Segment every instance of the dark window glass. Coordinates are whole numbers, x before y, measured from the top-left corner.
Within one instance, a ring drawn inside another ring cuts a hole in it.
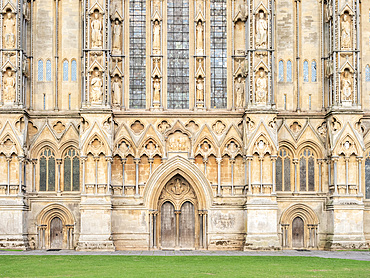
[[[40,157],[40,179],[39,190],[42,191],[54,191],[55,189],[55,157],[53,152],[48,147],[41,152]]]
[[[370,158],[368,157],[365,162],[365,195],[366,199],[370,199]]]
[[[171,109],[189,109],[189,4],[187,0],[169,0],[167,3],[167,14],[168,19],[167,32],[167,62],[168,82],[167,86],[168,108]]]
[[[315,190],[314,181],[314,171],[315,173],[314,164],[314,158],[312,157],[310,157],[308,161],[308,189],[309,191],[313,191]]]
[[[288,157],[287,156],[284,160],[284,191],[291,191],[290,171],[291,164],[290,163],[290,158]]]
[[[71,159],[68,157],[67,156],[64,160],[64,191],[70,191],[71,189]]]
[[[215,0],[211,2],[211,50],[211,108],[227,108],[227,5],[226,0]]]
[[[144,109],[146,105],[146,89],[145,82],[146,77],[145,73],[146,69],[146,30],[145,32],[146,24],[146,0],[129,0],[129,17],[130,15],[129,26],[130,38],[129,53],[130,57],[129,62],[130,71],[129,98],[130,98],[129,103],[130,108],[137,109]]]
[[[305,157],[302,157],[300,160],[300,191],[306,191],[306,161]]]
[[[80,189],[80,162],[78,157],[74,157],[73,160],[73,191],[79,191]]]
[[[276,191],[282,191],[282,179],[283,175],[282,168],[282,161],[281,157],[278,157],[276,163]]]
[[[40,160],[40,191],[46,191],[46,174],[47,166],[46,159],[45,157],[41,157]]]

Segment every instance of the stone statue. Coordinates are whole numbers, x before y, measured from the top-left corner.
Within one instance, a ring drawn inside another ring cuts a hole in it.
[[[244,83],[241,76],[238,76],[236,80],[235,81],[235,93],[236,97],[235,104],[236,108],[240,108],[244,107],[244,93],[245,89],[244,87]]]
[[[267,27],[268,29],[266,18],[265,20],[265,15],[263,11],[260,11],[259,13],[259,17],[257,21],[256,28],[256,47],[259,48],[267,48]]]
[[[12,12],[9,10],[6,15],[6,19],[4,21],[4,33],[5,43],[5,47],[9,49],[10,48],[15,48],[15,21],[13,17]]]
[[[341,27],[341,47],[345,49],[347,49],[351,48],[351,24],[347,14],[344,14],[342,18]]]
[[[113,105],[119,105],[120,103],[121,87],[121,83],[117,74],[114,78],[112,86],[112,92],[113,94],[112,99]]]
[[[342,87],[342,101],[352,101],[352,84],[351,79],[349,75],[349,71],[347,70],[345,70],[341,81]]]
[[[258,76],[256,80],[256,102],[259,103],[264,103],[266,102],[267,88],[267,79],[263,70],[260,70]]]
[[[99,71],[95,71],[94,76],[91,81],[91,89],[90,100],[93,102],[98,102],[102,100],[102,80],[99,75]]]
[[[328,22],[332,17],[332,9],[331,0],[329,0],[327,1],[326,10],[326,16]]]
[[[197,79],[196,84],[196,94],[197,102],[203,102],[204,100],[204,82],[203,77],[202,79],[201,77]]]
[[[120,53],[121,47],[121,26],[118,20],[115,20],[115,23],[113,27],[113,43],[112,41],[113,52],[118,53]]]
[[[102,24],[100,18],[99,20],[99,15],[97,11],[95,12],[94,13],[94,19],[91,24],[92,31],[91,36],[92,44],[92,48],[98,48],[102,47]]]
[[[12,71],[8,70],[5,77],[4,78],[3,83],[4,81],[4,98],[5,102],[14,102],[15,98],[15,88],[16,82],[15,78],[12,73]]]
[[[204,52],[203,51],[204,44],[203,41],[203,25],[200,19],[197,23],[196,30],[196,51],[197,55],[203,55]]]
[[[161,49],[160,38],[161,34],[160,33],[160,25],[158,20],[155,20],[153,26],[153,54],[160,54],[160,47]]]
[[[153,102],[155,103],[159,103],[160,101],[160,91],[161,87],[160,80],[157,76],[155,79],[154,77],[153,84]]]
[[[30,2],[24,1],[23,6],[23,15],[25,20],[29,21],[30,19],[30,12],[29,3]]]

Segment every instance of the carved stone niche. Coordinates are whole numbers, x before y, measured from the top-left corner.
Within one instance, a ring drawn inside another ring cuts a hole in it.
[[[345,67],[341,72],[341,80],[340,84],[341,92],[341,101],[343,106],[352,106],[354,99],[353,89],[354,87],[353,71],[351,67]]]
[[[189,136],[180,131],[176,131],[168,136],[167,143],[167,149],[170,154],[170,152],[178,154],[182,155],[180,153],[184,154],[183,156],[187,158],[187,155],[189,151],[191,146]]]
[[[162,203],[169,200],[173,202],[175,208],[180,209],[182,204],[183,200],[191,200],[195,202],[196,202],[196,196],[194,191],[191,185],[180,175],[175,175],[165,186],[163,189],[159,199],[160,203]]]
[[[103,45],[103,16],[104,12],[101,6],[96,2],[90,10],[90,31],[91,29],[90,36],[91,48],[94,49],[101,49]]]
[[[3,101],[5,105],[12,105],[15,103],[16,97],[16,79],[15,75],[16,75],[15,71],[10,67],[7,67],[3,69]]]
[[[3,47],[6,49],[12,49],[16,48],[16,23],[15,10],[13,6],[9,2],[4,8],[2,12],[3,14]]]

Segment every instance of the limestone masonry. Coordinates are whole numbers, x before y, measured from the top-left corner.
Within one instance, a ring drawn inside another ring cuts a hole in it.
[[[352,0],[72,0],[0,0],[0,242],[0,249],[73,249],[86,251],[139,250],[217,250],[340,249],[370,248],[370,1]]]

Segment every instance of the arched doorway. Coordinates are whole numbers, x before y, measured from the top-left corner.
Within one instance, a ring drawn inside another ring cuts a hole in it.
[[[292,247],[295,248],[300,248],[304,247],[304,222],[301,217],[297,217],[293,220],[292,225]]]
[[[50,248],[53,249],[62,249],[63,247],[63,225],[61,219],[58,217],[54,217],[50,223]]]
[[[196,196],[192,187],[181,175],[175,175],[164,187],[160,196],[158,205],[160,217],[158,218],[159,222],[157,226],[159,237],[158,242],[161,249],[173,250],[177,249],[188,250],[199,248],[200,244],[199,239],[199,234],[202,233],[202,228],[200,224],[200,217],[204,217],[198,213],[198,204]]]

